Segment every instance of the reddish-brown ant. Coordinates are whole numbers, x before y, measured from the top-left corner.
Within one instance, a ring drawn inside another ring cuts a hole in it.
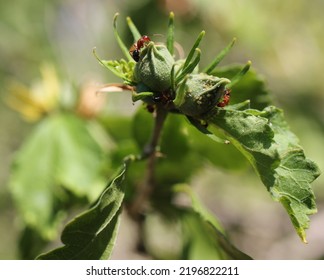
[[[223,97],[223,100],[216,105],[219,107],[225,107],[227,104],[228,106],[228,104],[230,100],[230,95],[231,91],[230,89],[226,89]]]
[[[140,49],[142,48],[151,41],[150,38],[146,35],[144,35],[136,42],[132,45],[129,51],[130,54],[135,61],[138,62],[140,58]]]

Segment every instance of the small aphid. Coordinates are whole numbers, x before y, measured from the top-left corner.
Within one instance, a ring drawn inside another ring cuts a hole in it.
[[[223,95],[223,100],[216,105],[219,107],[223,107],[227,106],[230,100],[230,94],[231,90],[230,89],[226,89],[225,92],[224,97]]]
[[[140,57],[140,52],[141,48],[145,47],[151,40],[150,39],[147,35],[145,35],[141,37],[137,42],[133,44],[129,50],[129,52],[133,59],[137,62],[139,61]]]

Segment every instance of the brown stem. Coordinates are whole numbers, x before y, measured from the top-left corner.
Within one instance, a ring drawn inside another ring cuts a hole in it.
[[[157,148],[160,138],[163,125],[168,113],[164,108],[157,106],[155,118],[155,123],[154,128],[150,142],[145,146],[142,156],[142,158],[147,158],[147,166],[144,181],[140,186],[138,190],[138,194],[129,208],[129,213],[133,219],[138,220],[144,209],[147,201],[153,191],[155,187],[155,173],[156,161],[158,154]]]

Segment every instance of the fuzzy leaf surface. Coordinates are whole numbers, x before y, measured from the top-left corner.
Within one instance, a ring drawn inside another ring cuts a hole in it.
[[[248,109],[243,111],[232,110],[228,109],[216,109],[208,114],[205,119],[210,123],[223,130],[232,144],[247,157],[270,193],[273,199],[282,203],[289,215],[293,225],[297,233],[304,242],[306,241],[305,229],[309,228],[309,220],[308,215],[313,214],[317,211],[316,207],[314,194],[311,188],[310,184],[319,176],[320,172],[316,164],[312,161],[305,157],[303,149],[298,144],[298,139],[289,129],[284,119],[282,111],[273,106],[269,106],[262,111]]]
[[[310,184],[320,175],[320,171],[316,163],[306,157],[297,137],[290,130],[284,118],[282,110],[272,106],[266,108],[261,114],[269,120],[275,133],[274,138],[281,161],[279,166],[275,169],[276,179],[274,186],[269,187],[272,197],[281,202],[287,211],[294,226],[298,234],[305,243],[306,241],[305,229],[309,227],[309,215],[316,213],[317,211],[314,194]]]

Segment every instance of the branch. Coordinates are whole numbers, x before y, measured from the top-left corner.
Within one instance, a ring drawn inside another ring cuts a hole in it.
[[[144,182],[139,186],[138,190],[138,194],[132,203],[129,208],[129,213],[131,217],[135,220],[139,220],[141,214],[146,205],[148,199],[153,191],[155,187],[155,174],[156,160],[159,155],[158,149],[158,145],[160,138],[162,129],[168,113],[163,107],[157,106],[155,117],[155,123],[153,132],[151,138],[150,142],[146,145],[143,151],[142,159],[147,159],[147,164],[146,173],[144,178]]]

